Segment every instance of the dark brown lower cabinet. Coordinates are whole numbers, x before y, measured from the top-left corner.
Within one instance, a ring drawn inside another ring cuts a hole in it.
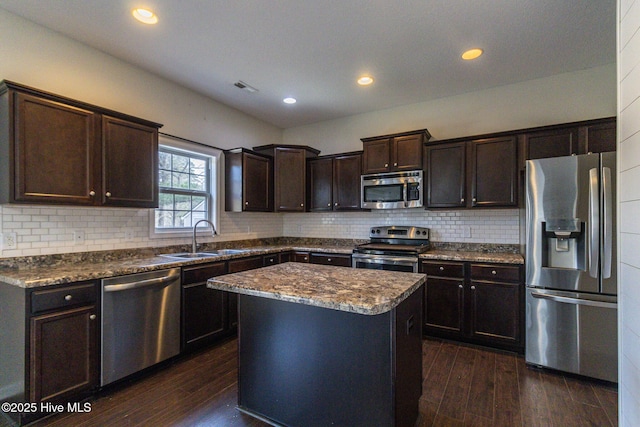
[[[228,303],[226,292],[207,288],[206,283],[209,278],[221,275],[226,273],[226,262],[216,263],[182,268],[182,350],[187,351],[195,349],[212,342],[228,333],[227,316]]]
[[[98,345],[99,322],[97,316],[97,288],[95,282],[83,282],[78,284],[48,287],[41,290],[27,291],[27,306],[30,314],[28,320],[26,373],[28,373],[25,400],[38,405],[43,402],[66,405],[67,402],[77,402],[87,397],[99,386],[99,368]],[[20,422],[25,423],[49,414],[37,411],[23,414]]]
[[[516,265],[460,262],[422,261],[420,270],[428,275],[425,290],[424,334],[429,335],[481,344],[520,352],[524,351],[524,300],[522,266]]]

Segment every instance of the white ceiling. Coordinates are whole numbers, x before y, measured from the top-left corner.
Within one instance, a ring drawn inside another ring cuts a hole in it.
[[[449,96],[616,62],[616,0],[190,0],[0,0],[0,7],[73,38],[282,128],[290,127]],[[133,20],[130,11],[141,6],[153,8],[160,20],[156,26],[146,26]],[[486,52],[480,59],[470,62],[461,61],[460,54],[470,47],[482,47]],[[354,80],[362,73],[370,73],[376,79],[368,88],[358,87]],[[240,79],[260,90],[252,94],[232,86]],[[287,96],[298,98],[297,105],[284,105],[282,99]]]

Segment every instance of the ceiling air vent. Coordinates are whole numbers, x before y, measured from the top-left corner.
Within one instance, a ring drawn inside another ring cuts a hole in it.
[[[235,83],[234,82],[234,86],[246,91],[252,93],[258,92],[258,89],[255,88],[244,82],[240,80]]]

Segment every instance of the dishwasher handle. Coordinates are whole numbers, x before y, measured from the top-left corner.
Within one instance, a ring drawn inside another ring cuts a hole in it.
[[[163,285],[174,281],[178,279],[181,275],[177,274],[163,277],[144,280],[120,284],[106,285],[103,288],[104,292],[115,292],[129,290],[158,285]]]

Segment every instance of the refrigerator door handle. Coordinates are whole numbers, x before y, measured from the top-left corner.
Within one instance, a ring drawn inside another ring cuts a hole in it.
[[[598,169],[593,168],[589,170],[589,222],[590,226],[589,230],[588,271],[590,276],[594,278],[598,278],[599,256],[600,247],[598,239],[600,231],[599,214],[599,201],[598,176]]]
[[[611,302],[595,300],[579,298],[575,298],[564,296],[543,293],[533,292],[531,294],[533,298],[541,299],[545,299],[558,302],[571,304],[578,305],[582,305],[605,308],[617,308],[617,302]]]
[[[602,254],[603,258],[602,277],[606,279],[611,277],[612,260],[613,228],[613,220],[612,216],[613,208],[612,185],[611,169],[608,167],[602,167],[603,199],[603,221],[604,225],[603,234],[603,250]]]

